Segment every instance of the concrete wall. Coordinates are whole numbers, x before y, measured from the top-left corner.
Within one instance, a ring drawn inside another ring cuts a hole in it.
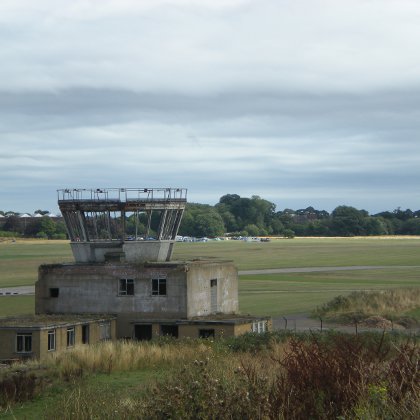
[[[207,324],[196,324],[192,325],[179,325],[179,338],[199,338],[199,334],[200,330],[214,330],[215,335],[214,337],[215,339],[232,336],[234,335],[234,325],[224,324],[209,325]]]
[[[232,314],[238,312],[238,276],[236,266],[230,262],[221,263],[215,262],[213,263],[199,264],[193,263],[189,266],[187,282],[188,304],[188,317],[200,316],[204,316],[212,314],[211,301],[211,280],[217,280],[217,308],[216,313]]]
[[[42,361],[54,352],[67,349],[67,329],[74,326],[75,332],[75,346],[82,344],[82,325],[89,325],[89,344],[93,344],[101,341],[100,328],[102,321],[87,321],[81,324],[71,324],[58,326],[54,325],[39,328],[30,327],[32,328],[19,327],[0,329],[0,359],[31,358],[35,358]],[[32,333],[32,353],[16,353],[16,335],[19,333]],[[48,331],[55,330],[56,336],[55,350],[48,350]],[[108,321],[111,323],[111,339],[116,339],[116,319]]]
[[[12,329],[0,329],[0,360],[10,359],[25,358],[39,358],[40,356],[39,347],[40,349],[40,344],[39,331],[34,331],[29,328],[14,328]],[[16,353],[16,337],[17,333],[32,333],[32,353]]]
[[[59,265],[41,266],[39,270],[39,278],[35,286],[36,294],[36,313],[102,313],[125,314],[136,317],[142,314],[151,317],[180,318],[187,317],[186,282],[186,277],[184,265],[153,266],[147,267],[131,264],[88,264],[84,265],[70,264],[68,265]],[[167,292],[165,296],[152,296],[152,278],[165,277]],[[119,279],[134,279],[134,296],[119,296]],[[59,288],[59,296],[55,298],[50,296],[50,288]]]
[[[152,318],[186,318],[211,314],[210,283],[212,279],[217,279],[217,313],[235,313],[238,309],[238,281],[236,267],[230,262],[195,262],[190,264],[183,263],[153,264],[78,264],[46,265],[39,267],[39,278],[35,286],[36,294],[36,313],[112,313],[122,315],[126,318],[144,316]],[[134,279],[134,296],[119,296],[119,279]],[[152,278],[166,278],[166,287],[167,291],[165,296],[152,296]],[[53,287],[59,290],[59,297],[51,297],[50,291]]]
[[[71,248],[76,262],[83,263],[104,263],[107,259],[107,254],[118,253],[122,253],[124,261],[131,263],[139,263],[149,261],[169,261],[172,254],[173,245],[174,241],[157,241],[151,240],[149,241],[132,241],[120,242],[116,241],[110,242],[71,242]]]

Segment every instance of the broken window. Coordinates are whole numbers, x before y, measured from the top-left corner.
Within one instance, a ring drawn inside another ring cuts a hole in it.
[[[178,338],[178,326],[176,325],[161,325],[161,335],[168,336],[176,338]]]
[[[56,349],[56,332],[55,330],[51,330],[49,331],[48,332],[48,351],[52,351]]]
[[[133,296],[134,294],[134,280],[132,279],[120,279],[119,282],[119,295],[122,296]]]
[[[100,324],[99,323],[100,331],[100,340],[107,340],[112,338],[111,335],[111,322],[107,321],[109,322],[104,322]]]
[[[88,344],[89,342],[89,324],[85,324],[87,325],[82,325],[82,343],[84,344]]]
[[[140,340],[151,340],[152,338],[153,333],[151,324],[139,324],[134,326],[134,335],[135,339]]]
[[[266,331],[267,330],[266,325],[266,321],[254,321],[252,325],[252,332],[257,333],[262,333]]]
[[[59,288],[51,288],[49,289],[50,295],[50,297],[55,298],[57,298],[59,295]]]
[[[17,353],[28,353],[32,352],[32,333],[18,333],[16,337],[16,349]]]
[[[153,278],[152,281],[152,295],[155,296],[164,296],[167,294],[166,285],[166,278]]]
[[[213,329],[199,329],[199,338],[214,338],[215,336],[215,330]]]
[[[67,347],[71,347],[74,346],[75,342],[75,328],[73,327],[69,327],[71,328],[67,328]]]

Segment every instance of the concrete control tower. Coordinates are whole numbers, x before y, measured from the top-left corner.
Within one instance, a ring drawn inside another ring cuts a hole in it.
[[[72,252],[77,263],[90,263],[112,261],[135,263],[150,261],[170,261],[174,243],[180,225],[187,200],[187,190],[182,188],[103,188],[99,189],[58,189],[58,203],[67,227],[71,242]]]

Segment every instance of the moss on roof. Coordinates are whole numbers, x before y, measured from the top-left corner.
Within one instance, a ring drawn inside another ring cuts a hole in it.
[[[109,314],[55,314],[53,315],[41,314],[39,315],[26,315],[11,317],[6,317],[0,318],[0,328],[41,328],[49,328],[53,326],[64,326],[72,324],[88,323],[103,320],[109,320],[117,318],[113,315]]]

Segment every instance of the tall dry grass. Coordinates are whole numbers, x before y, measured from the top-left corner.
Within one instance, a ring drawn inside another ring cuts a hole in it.
[[[348,319],[349,320],[356,319],[359,321],[372,316],[380,316],[390,320],[396,320],[404,318],[404,314],[409,311],[420,307],[420,288],[403,288],[399,289],[393,289],[371,292],[362,291],[354,292],[346,296],[339,296],[328,302],[314,311],[314,315],[323,317],[327,319],[340,321]]]
[[[97,372],[106,373],[135,370],[147,369],[171,365],[212,353],[212,348],[206,342],[184,341],[182,345],[174,341],[170,344],[158,344],[154,342],[140,342],[128,341],[108,341],[89,346],[77,346],[73,349],[62,352],[58,352],[52,355],[49,363],[56,367],[63,377],[67,379],[81,376],[86,373],[93,373]]]

